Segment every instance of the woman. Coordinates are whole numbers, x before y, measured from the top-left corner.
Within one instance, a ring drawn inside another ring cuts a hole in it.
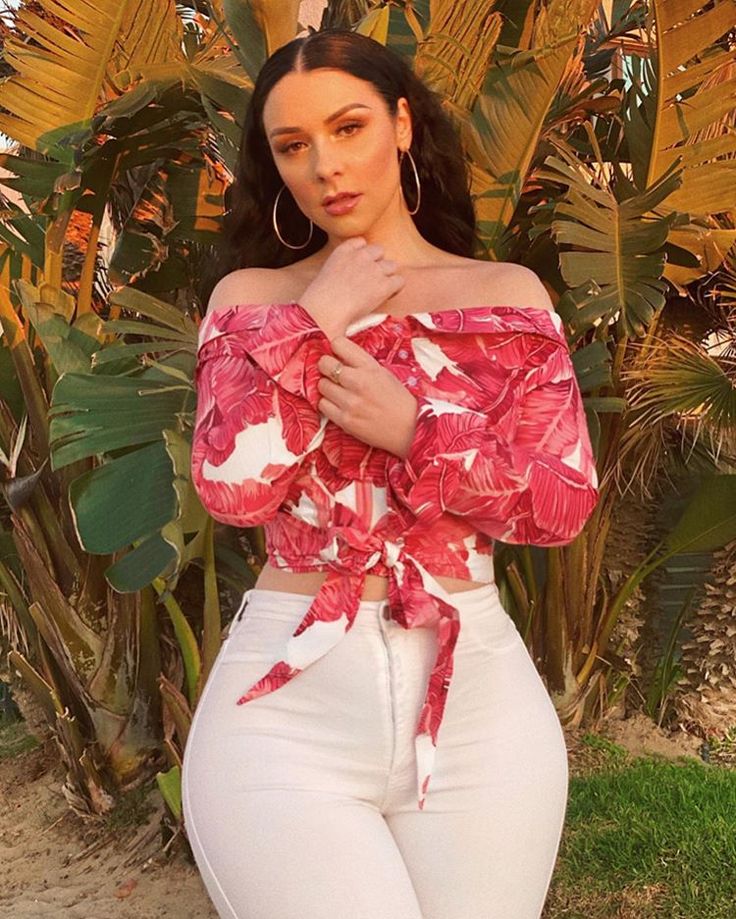
[[[252,590],[247,590],[198,703],[186,745],[182,778],[185,825],[205,885],[221,916],[236,919],[536,919],[542,910],[560,842],[567,797],[567,755],[558,716],[520,635],[501,604],[493,576],[493,540],[563,546],[579,533],[597,501],[597,478],[583,410],[560,320],[536,275],[523,267],[475,259],[475,222],[462,146],[438,99],[395,54],[366,36],[330,29],[294,40],[274,53],[260,72],[249,106],[225,237],[223,275],[214,287],[200,330],[192,477],[201,499],[215,519],[238,526],[265,525],[269,558]],[[327,199],[350,192],[342,204]]]

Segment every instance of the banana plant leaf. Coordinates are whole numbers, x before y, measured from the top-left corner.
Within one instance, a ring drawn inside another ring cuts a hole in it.
[[[49,160],[34,160],[27,157],[6,152],[0,155],[0,166],[17,177],[7,176],[0,177],[0,184],[19,193],[27,200],[38,200],[47,198],[54,190],[55,184],[68,170],[67,165]]]
[[[488,70],[465,132],[464,141],[474,161],[473,191],[479,233],[488,249],[501,258],[503,254],[502,239],[517,205],[538,145],[546,117],[579,40],[579,31],[590,19],[597,5],[589,0],[582,0],[568,9],[566,15],[560,15],[560,4],[552,3],[545,28],[536,37],[539,46],[530,49],[498,48],[496,63]]]
[[[648,118],[652,128],[652,143],[645,148],[649,151],[646,188],[666,172],[676,157],[683,155],[684,172],[682,181],[667,203],[669,207],[695,215],[704,215],[736,208],[736,162],[732,158],[736,150],[736,137],[734,133],[715,138],[693,151],[692,137],[732,114],[736,104],[736,74],[730,66],[734,59],[734,49],[721,50],[715,44],[734,27],[734,5],[732,0],[718,0],[714,3],[689,0],[652,0],[657,49],[653,64],[656,69],[656,92],[650,96]],[[731,159],[715,159],[717,152],[730,155]]]
[[[69,165],[75,162],[75,144],[69,142],[77,132],[86,132],[89,122],[117,71],[137,60],[145,62],[185,60],[181,45],[182,27],[175,5],[154,0],[136,0],[123,4],[113,0],[69,0],[63,5],[42,0],[42,5],[53,14],[54,26],[25,4],[16,11],[13,32],[6,34],[4,51],[6,60],[16,70],[3,84],[3,110],[0,114],[0,130],[28,147]]]
[[[619,314],[624,334],[641,335],[663,302],[667,285],[661,278],[665,263],[664,248],[670,228],[680,218],[676,211],[661,217],[648,216],[671,192],[680,180],[680,171],[676,163],[650,189],[619,201],[610,189],[598,187],[587,169],[570,154],[559,148],[561,156],[549,155],[536,173],[538,179],[567,186],[567,192],[555,202],[552,229],[557,245],[570,247],[560,251],[560,267],[564,279],[570,289],[559,299],[558,310],[574,329],[588,328],[600,320]]]
[[[673,557],[689,553],[709,553],[733,541],[736,537],[736,474],[715,474],[703,476],[699,481],[695,481],[685,508],[674,528],[658,543],[629,576],[613,598],[601,627],[600,636],[592,653],[603,653],[615,623],[626,602],[640,583],[653,571]]]
[[[295,37],[298,20],[300,0],[222,0],[222,7],[227,25],[236,42],[232,49],[245,71],[254,83],[265,59],[279,47]]]
[[[144,540],[115,563],[106,569],[105,576],[108,582],[118,593],[134,593],[151,584],[156,578],[160,577],[175,564],[176,558],[174,548],[157,533]]]
[[[56,383],[49,412],[50,422],[49,429],[53,470],[82,459],[128,447],[140,446],[161,440],[164,428],[178,428],[178,417],[193,412],[195,397],[192,385],[174,381],[153,367],[133,377],[112,377],[70,373],[63,374]]]
[[[97,554],[111,553],[144,537],[150,536],[172,519],[176,511],[177,497],[172,484],[173,472],[170,458],[163,440],[126,453],[82,474],[74,479],[69,490],[76,530],[85,551]]]

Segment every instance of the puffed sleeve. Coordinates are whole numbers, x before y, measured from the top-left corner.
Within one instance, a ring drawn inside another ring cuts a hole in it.
[[[416,426],[408,454],[388,469],[389,484],[395,497],[426,523],[445,512],[465,516],[479,531],[507,543],[546,546],[566,545],[579,534],[598,501],[598,478],[582,400],[566,340],[558,327],[560,317],[542,323],[536,310],[534,319],[516,316],[512,328],[497,328],[492,334],[476,336],[466,350],[473,373],[487,395],[481,408],[469,409],[453,401],[424,395],[418,398]],[[463,372],[462,363],[455,360],[452,366]]]
[[[209,312],[200,326],[194,380],[198,397],[192,443],[191,471],[193,484],[205,508],[217,520],[235,526],[255,526],[266,522],[275,515],[306,456],[322,442],[326,418],[317,411],[319,371],[315,364],[321,355],[329,351],[329,339],[304,308],[295,303],[283,304],[244,304]]]

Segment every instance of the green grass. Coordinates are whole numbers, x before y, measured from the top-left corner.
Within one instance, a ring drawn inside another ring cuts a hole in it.
[[[24,721],[18,722],[8,723],[0,722],[0,760],[11,758],[38,746],[38,742],[33,736],[29,734]]]
[[[565,828],[545,917],[552,919],[711,919],[733,919],[736,915],[736,770],[708,764],[691,758],[669,761],[659,757],[631,757],[625,750],[599,737],[587,736],[583,741],[599,754],[598,765],[571,777]]]

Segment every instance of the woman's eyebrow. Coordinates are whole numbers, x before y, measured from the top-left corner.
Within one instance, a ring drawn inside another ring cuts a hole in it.
[[[365,104],[359,103],[351,103],[342,107],[332,114],[325,118],[325,124],[330,123],[340,117],[345,112],[353,108],[358,107],[370,109],[371,107]],[[304,129],[294,126],[276,128],[269,133],[270,138],[287,133],[297,132]]]

